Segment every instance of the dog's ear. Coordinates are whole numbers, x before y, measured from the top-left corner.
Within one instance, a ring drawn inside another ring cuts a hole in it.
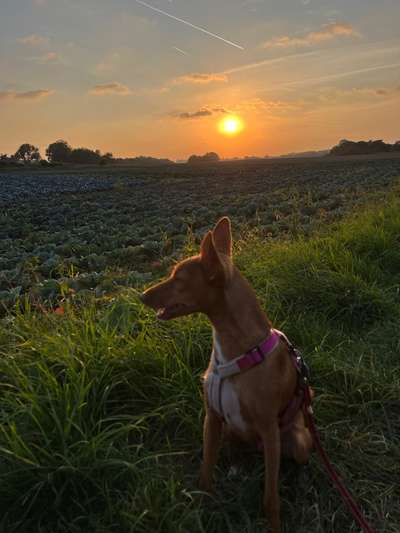
[[[230,257],[232,256],[232,242],[231,223],[229,217],[222,217],[217,223],[213,231],[213,238],[217,251],[226,255]]]
[[[201,261],[207,280],[212,284],[218,286],[223,286],[225,282],[225,271],[223,263],[220,258],[214,244],[212,232],[210,230],[202,240],[200,252]]]

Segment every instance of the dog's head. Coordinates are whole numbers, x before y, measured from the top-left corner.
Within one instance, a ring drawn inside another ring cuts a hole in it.
[[[214,229],[206,234],[202,241],[199,255],[191,257],[177,264],[173,269],[168,279],[146,290],[141,297],[144,304],[155,310],[159,319],[167,320],[199,312],[207,313],[216,306],[223,296],[224,289],[232,276],[232,243],[231,226],[229,218],[223,217],[216,225]]]

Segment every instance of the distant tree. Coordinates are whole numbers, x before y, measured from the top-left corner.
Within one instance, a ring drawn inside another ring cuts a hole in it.
[[[400,152],[400,139],[399,141],[395,142],[392,147],[392,150],[396,152]]]
[[[7,154],[0,154],[0,166],[4,166],[10,163],[11,162],[10,159]]]
[[[101,156],[100,164],[105,165],[113,161],[113,154],[109,152],[107,152]]]
[[[46,151],[46,155],[49,161],[53,163],[64,163],[69,162],[72,150],[71,146],[66,141],[62,140],[57,140],[57,141],[49,145]]]
[[[99,150],[94,151],[90,149],[81,147],[83,148],[77,148],[72,150],[71,152],[69,161],[76,164],[92,164],[99,163],[101,159],[101,155]]]
[[[216,163],[220,161],[220,158],[218,154],[214,152],[208,152],[202,156],[196,155],[191,155],[188,160],[189,165],[190,164],[207,163]]]
[[[148,156],[136,156],[138,157],[126,158],[117,158],[112,160],[116,162],[143,167],[154,166],[172,165],[176,163],[171,160],[163,158],[156,158]]]
[[[25,163],[29,163],[35,161],[40,161],[41,157],[40,153],[38,148],[28,143],[26,143],[21,145],[17,151],[15,152],[14,157],[16,161],[22,161]]]

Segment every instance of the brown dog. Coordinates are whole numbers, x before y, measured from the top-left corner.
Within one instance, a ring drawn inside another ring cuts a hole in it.
[[[269,321],[259,304],[253,290],[234,265],[232,261],[232,241],[230,220],[225,216],[217,224],[212,232],[208,232],[202,241],[200,254],[185,260],[176,265],[169,278],[145,291],[142,297],[143,302],[155,310],[160,319],[167,320],[198,312],[206,313],[213,327],[213,350],[209,366],[206,372],[204,388],[206,413],[204,424],[204,436],[203,459],[200,476],[200,487],[206,491],[211,491],[213,483],[212,474],[216,463],[224,424],[234,433],[247,441],[257,441],[263,445],[265,468],[264,507],[274,533],[280,532],[280,504],[278,484],[281,451],[301,464],[307,463],[312,446],[312,438],[306,426],[302,409],[296,409],[291,418],[289,427],[282,428],[282,415],[293,400],[298,389],[298,373],[292,361],[290,345],[284,336],[272,329]]]

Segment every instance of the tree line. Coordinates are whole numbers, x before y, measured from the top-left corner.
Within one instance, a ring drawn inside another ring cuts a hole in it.
[[[4,154],[0,154],[0,165],[13,164],[17,165],[40,164],[44,166],[50,165],[69,164],[92,164],[125,163],[142,166],[149,166],[171,164],[175,163],[168,159],[162,159],[145,156],[141,156],[130,158],[114,158],[112,153],[108,152],[103,154],[98,150],[92,150],[84,147],[74,148],[65,140],[58,140],[48,145],[45,153],[46,159],[42,158],[38,147],[28,143],[22,144],[14,154],[10,155]],[[209,163],[216,163],[220,161],[219,155],[214,152],[209,152],[203,155],[191,155],[188,160],[188,164]]]
[[[331,149],[329,155],[341,156],[352,155],[360,155],[395,152],[400,152],[400,141],[395,142],[394,144],[386,143],[382,140],[354,141],[344,139],[339,142],[340,143]]]
[[[79,164],[106,164],[113,161],[113,155],[109,152],[103,154],[98,150],[93,150],[84,147],[72,148],[67,141],[61,140],[57,140],[49,145],[46,150],[46,159],[43,159],[40,153],[39,148],[31,144],[27,143],[22,144],[14,154],[10,155],[4,154],[0,154],[0,163],[7,164],[29,164],[40,163],[44,165],[49,164],[62,164],[66,163]]]

